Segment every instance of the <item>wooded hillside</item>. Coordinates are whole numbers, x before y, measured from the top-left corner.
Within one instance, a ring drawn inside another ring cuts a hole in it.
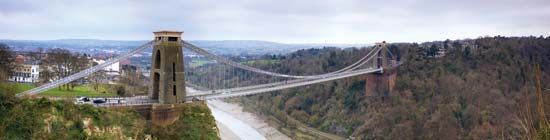
[[[527,137],[545,139],[549,138],[548,125],[544,123],[544,117],[540,117],[541,107],[538,103],[542,103],[542,108],[548,112],[550,107],[550,54],[550,37],[502,37],[498,36],[466,40],[426,42],[421,44],[409,43],[392,44],[390,48],[405,63],[399,67],[395,90],[389,97],[367,97],[364,92],[365,84],[361,77],[345,79],[326,83],[240,98],[240,102],[247,107],[265,115],[283,118],[290,116],[306,124],[324,131],[347,137],[352,136],[358,139],[521,139]],[[296,70],[290,73],[320,73],[338,69],[352,62],[362,55],[366,54],[366,49],[345,50],[326,48],[318,49],[302,50],[286,56],[279,65],[284,67],[274,71]],[[540,64],[541,98],[537,98],[535,64]],[[437,54],[444,49],[445,55]],[[540,102],[542,98],[545,102]]]

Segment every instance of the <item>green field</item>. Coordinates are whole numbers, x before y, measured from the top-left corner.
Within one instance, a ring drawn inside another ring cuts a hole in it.
[[[106,84],[99,84],[98,89],[97,91],[92,88],[92,85],[81,85],[74,87],[74,89],[69,91],[64,89],[62,90],[59,88],[54,88],[40,94],[40,95],[45,96],[86,96],[90,97],[101,96],[118,96],[115,94],[110,92],[109,87],[110,89],[110,85]],[[17,93],[18,93],[34,88],[35,86],[31,84],[20,83],[16,83],[13,85],[15,85]]]
[[[262,65],[266,65],[270,64],[268,65],[277,64],[281,62],[278,60],[249,60],[251,61],[246,61],[241,63],[249,65],[256,64]]]
[[[208,64],[209,62],[208,60],[196,59],[192,59],[191,64],[190,62],[191,67],[198,67]]]
[[[249,61],[245,61],[240,63],[248,65],[257,64],[262,65],[273,64],[277,64],[281,62],[278,60],[251,60]],[[200,59],[192,59],[190,63],[190,66],[193,67],[199,67],[205,65],[212,62],[209,62],[211,61]]]
[[[35,87],[35,86],[31,84],[16,83],[14,84],[16,93],[20,93],[24,91],[29,90]]]

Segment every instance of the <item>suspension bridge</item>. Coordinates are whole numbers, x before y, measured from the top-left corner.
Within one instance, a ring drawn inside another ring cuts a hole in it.
[[[211,53],[202,48],[181,39],[181,32],[166,31],[155,32],[155,39],[144,44],[128,52],[112,58],[101,64],[96,65],[71,75],[20,93],[15,96],[20,97],[36,96],[43,92],[91,75],[114,63],[127,59],[148,49],[153,49],[149,91],[149,96],[126,97],[130,102],[122,105],[127,106],[149,104],[168,104],[181,103],[195,99],[205,100],[226,98],[251,95],[315,84],[372,73],[383,73],[385,69],[390,69],[398,66],[402,63],[396,61],[384,42],[378,43],[371,48],[369,52],[353,63],[342,68],[331,72],[307,75],[284,73],[276,71],[278,65],[271,65],[269,70],[262,69],[254,67],[242,62],[238,62],[222,56]],[[201,58],[208,59],[208,63],[202,66],[189,66],[191,59],[184,59],[184,53],[192,53],[202,56]]]

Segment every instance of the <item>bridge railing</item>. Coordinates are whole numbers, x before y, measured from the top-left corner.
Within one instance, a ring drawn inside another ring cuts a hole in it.
[[[43,97],[52,100],[61,100],[74,103],[74,104],[81,105],[85,105],[87,104],[92,105],[98,107],[117,107],[130,106],[143,105],[147,105],[151,104],[158,103],[158,101],[150,99],[148,96],[138,96],[130,97],[110,96],[106,96],[86,97],[90,100],[88,101],[83,101],[79,100],[83,97],[71,96],[57,97],[53,97],[49,96],[51,97]],[[97,100],[99,100],[99,102],[93,102]]]

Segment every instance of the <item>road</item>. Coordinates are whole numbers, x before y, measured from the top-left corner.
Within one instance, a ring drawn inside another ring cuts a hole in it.
[[[207,100],[212,99],[217,99],[233,97],[244,96],[273,91],[302,86],[308,85],[330,81],[350,77],[370,73],[377,72],[381,72],[383,68],[378,68],[374,69],[366,69],[354,71],[345,72],[336,74],[329,76],[319,78],[311,79],[305,79],[291,80],[283,82],[279,82],[267,84],[257,85],[246,87],[241,87],[229,89],[223,89],[204,91],[188,92],[188,97],[202,97]]]

